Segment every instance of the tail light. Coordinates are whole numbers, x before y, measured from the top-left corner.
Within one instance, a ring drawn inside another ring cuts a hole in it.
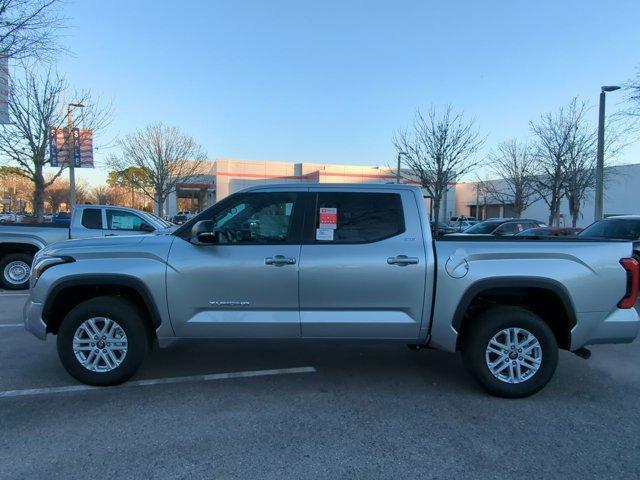
[[[619,261],[620,263],[625,270],[627,275],[626,291],[625,295],[618,304],[618,308],[627,309],[634,307],[638,297],[640,285],[640,264],[633,258],[624,258]]]

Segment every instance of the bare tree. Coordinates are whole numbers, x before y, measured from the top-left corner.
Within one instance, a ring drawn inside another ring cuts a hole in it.
[[[56,38],[57,31],[65,26],[65,20],[59,15],[62,10],[59,0],[0,0],[0,58],[10,58],[19,59],[49,56],[58,49]]]
[[[64,169],[60,168],[45,180],[44,168],[50,165],[49,148],[49,127],[60,127],[65,123],[66,107],[62,100],[67,91],[67,85],[64,78],[49,70],[42,76],[25,66],[22,77],[13,81],[9,94],[9,110],[10,124],[0,126],[0,160],[16,167],[22,176],[32,181],[34,185],[33,202],[34,212],[40,222],[44,211],[44,192],[61,174]],[[91,128],[95,133],[107,125],[111,117],[111,109],[99,107],[88,92],[80,92],[71,96],[74,100],[85,105],[76,117],[76,124]]]
[[[535,159],[530,144],[511,139],[500,144],[497,149],[488,156],[489,166],[493,175],[497,178],[497,181],[485,182],[489,195],[501,204],[512,204],[515,215],[519,219],[524,210],[532,204],[537,198],[537,193],[535,187]]]
[[[439,221],[440,206],[443,196],[456,178],[469,172],[478,164],[474,157],[486,140],[480,134],[473,120],[466,120],[461,113],[453,113],[451,106],[447,106],[442,113],[432,107],[425,117],[417,111],[412,129],[399,132],[394,136],[393,141],[405,164],[432,198],[433,204],[434,220]]]
[[[532,122],[531,127],[536,139],[535,157],[536,161],[536,188],[540,196],[549,206],[549,224],[554,225],[558,224],[561,199],[566,196],[572,218],[573,227],[577,224],[584,201],[588,193],[595,188],[595,179],[597,131],[594,125],[588,121],[587,115],[590,109],[587,103],[574,98],[567,106],[559,109],[555,114],[547,113],[536,123]],[[607,123],[605,143],[605,167],[610,158],[623,148],[624,129],[618,121],[612,121]]]
[[[69,199],[70,185],[68,181],[64,181],[57,179],[52,182],[46,189],[44,193],[44,201],[49,204],[52,213],[57,213],[61,208],[64,203],[68,209],[69,205]],[[77,182],[76,187],[76,199],[78,203],[85,203],[89,197],[86,185]]]
[[[110,187],[107,185],[100,185],[93,188],[91,195],[92,200],[97,204],[105,205],[108,204],[113,204],[117,203],[118,195],[115,188]]]
[[[590,109],[585,102],[578,102],[575,98],[567,108],[569,135],[567,158],[565,166],[565,193],[572,218],[572,226],[575,227],[581,215],[581,210],[588,193],[595,190],[596,184],[597,142],[597,127],[587,118]],[[604,157],[605,168],[610,162],[611,158],[621,151],[626,145],[624,140],[626,126],[620,124],[620,117],[617,116],[611,120],[607,119],[605,130]],[[605,183],[610,176],[610,172],[605,169]]]
[[[155,202],[158,215],[162,216],[164,212],[164,204],[168,196],[177,189],[178,184],[187,182],[200,173],[200,162],[206,158],[206,154],[193,138],[181,132],[176,127],[168,127],[160,123],[150,124],[145,128],[127,136],[119,142],[122,155],[112,157],[109,161],[110,165],[118,171],[122,171],[130,167],[138,167],[148,174],[144,176],[133,176],[132,180],[141,191]]]
[[[549,225],[557,225],[559,221],[559,214],[561,201],[566,192],[567,180],[566,171],[573,123],[570,104],[569,108],[563,107],[556,113],[544,113],[537,122],[531,122],[530,126],[535,138],[534,154],[536,161],[536,176],[535,187],[539,197],[549,206]],[[575,98],[572,103],[576,102]]]
[[[630,116],[640,119],[640,67],[636,73],[635,78],[630,81],[625,85],[626,95],[629,106],[625,113]]]
[[[597,130],[586,120],[586,114],[589,110],[585,102],[579,102],[575,98],[566,109],[567,119],[567,157],[565,163],[565,192],[572,220],[572,226],[576,228],[580,215],[580,211],[587,193],[595,188],[597,155],[596,156],[597,136]]]

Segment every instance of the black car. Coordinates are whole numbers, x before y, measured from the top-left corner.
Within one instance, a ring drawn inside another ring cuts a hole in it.
[[[447,224],[440,222],[431,221],[430,224],[432,236],[436,237],[453,233],[458,231],[457,229]]]
[[[469,235],[492,236],[511,236],[528,229],[547,226],[544,223],[536,220],[528,219],[499,218],[497,219],[489,219],[476,224],[459,233],[453,234],[463,236]]]
[[[594,222],[577,235],[581,238],[594,238],[627,240],[633,242],[634,256],[640,260],[640,215],[625,215],[623,216],[616,216],[607,218]]]

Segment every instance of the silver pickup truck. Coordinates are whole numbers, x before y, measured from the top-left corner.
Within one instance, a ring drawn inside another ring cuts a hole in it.
[[[143,234],[171,228],[172,224],[152,214],[130,208],[104,205],[76,205],[69,225],[60,225],[53,223],[28,224],[8,223],[0,225],[0,287],[7,289],[16,290],[28,288],[30,268],[34,254],[46,246],[63,240],[105,236]]]
[[[586,344],[632,342],[640,326],[634,305],[638,294],[639,269],[628,242],[551,239],[450,237],[433,242],[421,189],[400,185],[372,185],[286,184],[255,187],[227,197],[170,234],[91,239],[66,242],[42,249],[34,259],[30,296],[24,310],[25,328],[41,339],[54,333],[61,362],[73,377],[91,385],[112,385],[125,381],[137,371],[150,347],[181,339],[330,341],[335,340],[400,342],[416,349],[427,347],[462,353],[466,366],[485,389],[498,396],[519,397],[537,392],[551,379],[558,361],[558,348],[587,356]]]

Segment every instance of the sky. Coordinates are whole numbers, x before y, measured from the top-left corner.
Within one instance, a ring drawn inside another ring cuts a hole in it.
[[[85,89],[113,105],[113,121],[109,128],[100,133],[97,144],[114,144],[116,139],[156,121],[180,128],[202,145],[211,160],[220,157],[298,162],[315,162],[389,166],[395,163],[393,133],[410,125],[417,109],[440,108],[448,104],[475,121],[488,140],[483,155],[507,138],[528,138],[530,121],[567,103],[576,95],[596,106],[600,85],[624,83],[634,76],[640,64],[640,2],[620,0],[611,5],[597,1],[446,1],[228,1],[68,0],[63,6],[68,22],[61,42],[70,53],[59,57],[56,66],[74,88]],[[106,170],[80,171],[77,176],[94,184],[105,179]],[[618,161],[622,163],[640,162],[640,148],[635,144]],[[607,113],[619,110],[623,94],[616,92],[608,95]],[[116,146],[95,152],[98,160],[118,151]],[[596,122],[597,107],[590,112]]]

